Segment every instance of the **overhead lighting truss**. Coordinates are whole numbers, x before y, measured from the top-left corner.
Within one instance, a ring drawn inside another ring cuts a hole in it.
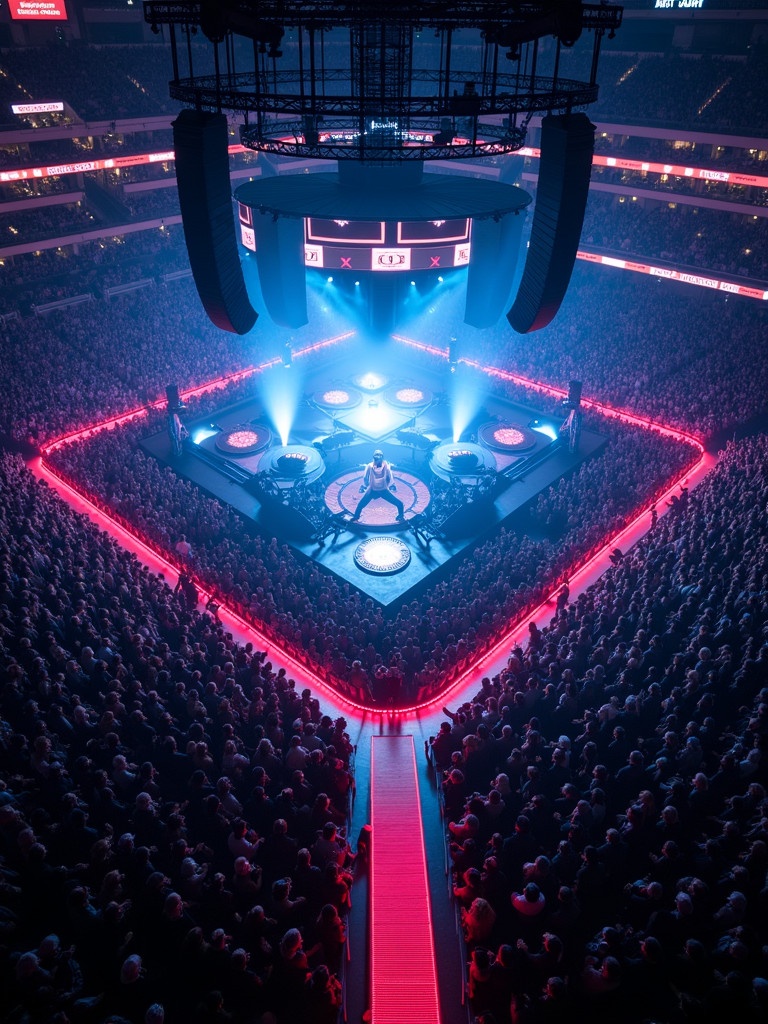
[[[535,2],[444,2],[440,0],[273,0],[179,0],[173,3],[145,0],[143,15],[156,33],[168,29],[174,66],[169,95],[190,107],[209,112],[229,111],[242,116],[241,141],[249,149],[294,157],[376,162],[479,157],[514,152],[524,145],[527,126],[533,114],[565,113],[586,107],[598,98],[597,67],[603,35],[612,37],[622,20],[623,7],[610,3],[589,4],[574,0],[539,0]],[[559,75],[561,50],[591,43],[588,72],[581,81]],[[192,41],[197,34],[209,44],[204,53]]]

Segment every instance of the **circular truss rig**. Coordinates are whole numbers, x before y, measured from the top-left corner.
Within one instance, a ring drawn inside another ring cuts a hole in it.
[[[155,31],[169,27],[173,62],[170,96],[201,111],[242,113],[241,142],[248,149],[293,157],[385,162],[477,157],[514,152],[523,146],[532,114],[567,113],[597,100],[596,75],[601,42],[606,32],[612,37],[622,21],[623,8],[611,3],[589,4],[576,0],[457,0],[352,0],[342,4],[334,0],[145,0],[145,19]],[[593,38],[589,81],[560,77],[560,47],[573,47],[586,31]],[[190,37],[200,31],[212,43],[215,73],[195,74]]]

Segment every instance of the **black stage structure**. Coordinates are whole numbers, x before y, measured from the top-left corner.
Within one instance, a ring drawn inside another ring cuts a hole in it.
[[[221,408],[212,416],[184,422],[188,433],[181,455],[175,455],[167,431],[141,441],[145,450],[235,510],[258,531],[277,538],[385,606],[396,606],[451,569],[460,558],[501,528],[531,530],[529,507],[537,495],[604,448],[607,438],[583,429],[577,448],[571,444],[563,413],[546,415],[494,394],[488,378],[460,364],[456,376],[401,364],[395,375],[372,351],[364,362],[358,352],[332,359],[305,378],[305,395],[286,437],[282,438],[258,396]],[[405,507],[405,524],[399,524],[393,507],[377,500],[368,505],[359,523],[352,523],[364,470],[376,449],[381,449],[392,470],[398,494]],[[454,412],[446,394],[446,377],[463,390],[480,391],[471,419],[457,433]],[[292,371],[276,365],[263,373],[279,376]]]
[[[261,296],[273,321],[291,329],[307,323],[306,267],[317,266],[320,253],[311,243],[309,219],[383,226],[385,237],[372,249],[369,265],[355,269],[368,296],[369,326],[385,337],[395,324],[403,289],[402,270],[413,272],[420,250],[392,238],[393,226],[419,219],[435,224],[464,218],[468,234],[450,269],[468,267],[465,323],[482,329],[505,315],[520,334],[543,327],[557,312],[572,272],[585,208],[595,130],[582,111],[598,98],[597,71],[602,39],[620,27],[623,8],[609,3],[590,4],[575,0],[351,0],[345,4],[324,0],[145,0],[145,19],[156,32],[168,30],[172,53],[171,96],[187,105],[173,126],[183,225],[197,288],[209,316],[218,326],[243,334],[252,330],[258,313],[251,306],[225,206],[227,114],[239,127],[241,145],[260,154],[259,179],[238,189],[240,241],[257,256]],[[512,296],[524,211],[532,197],[504,180],[493,185],[465,178],[449,187],[423,172],[426,163],[485,158],[500,161],[523,146],[532,115],[543,115],[541,162],[542,201],[536,207],[525,269],[516,298]],[[335,161],[339,169],[286,181],[275,175],[274,158]],[[561,50],[578,45],[587,48],[589,73],[582,81],[560,74]],[[199,33],[210,45],[208,68],[196,67],[192,36]],[[354,269],[350,259],[338,269]]]

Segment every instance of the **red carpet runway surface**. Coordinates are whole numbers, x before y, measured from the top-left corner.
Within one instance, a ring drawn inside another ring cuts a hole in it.
[[[439,1005],[424,842],[413,738],[411,734],[400,736],[373,736],[371,753],[371,808],[372,844],[370,909],[371,963],[371,1024],[440,1024]]]

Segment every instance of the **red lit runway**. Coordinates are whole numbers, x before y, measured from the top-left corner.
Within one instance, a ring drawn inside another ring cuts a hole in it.
[[[370,879],[371,1024],[439,1024],[440,1016],[425,852],[413,735],[373,736],[371,742],[371,801],[372,853]]]

